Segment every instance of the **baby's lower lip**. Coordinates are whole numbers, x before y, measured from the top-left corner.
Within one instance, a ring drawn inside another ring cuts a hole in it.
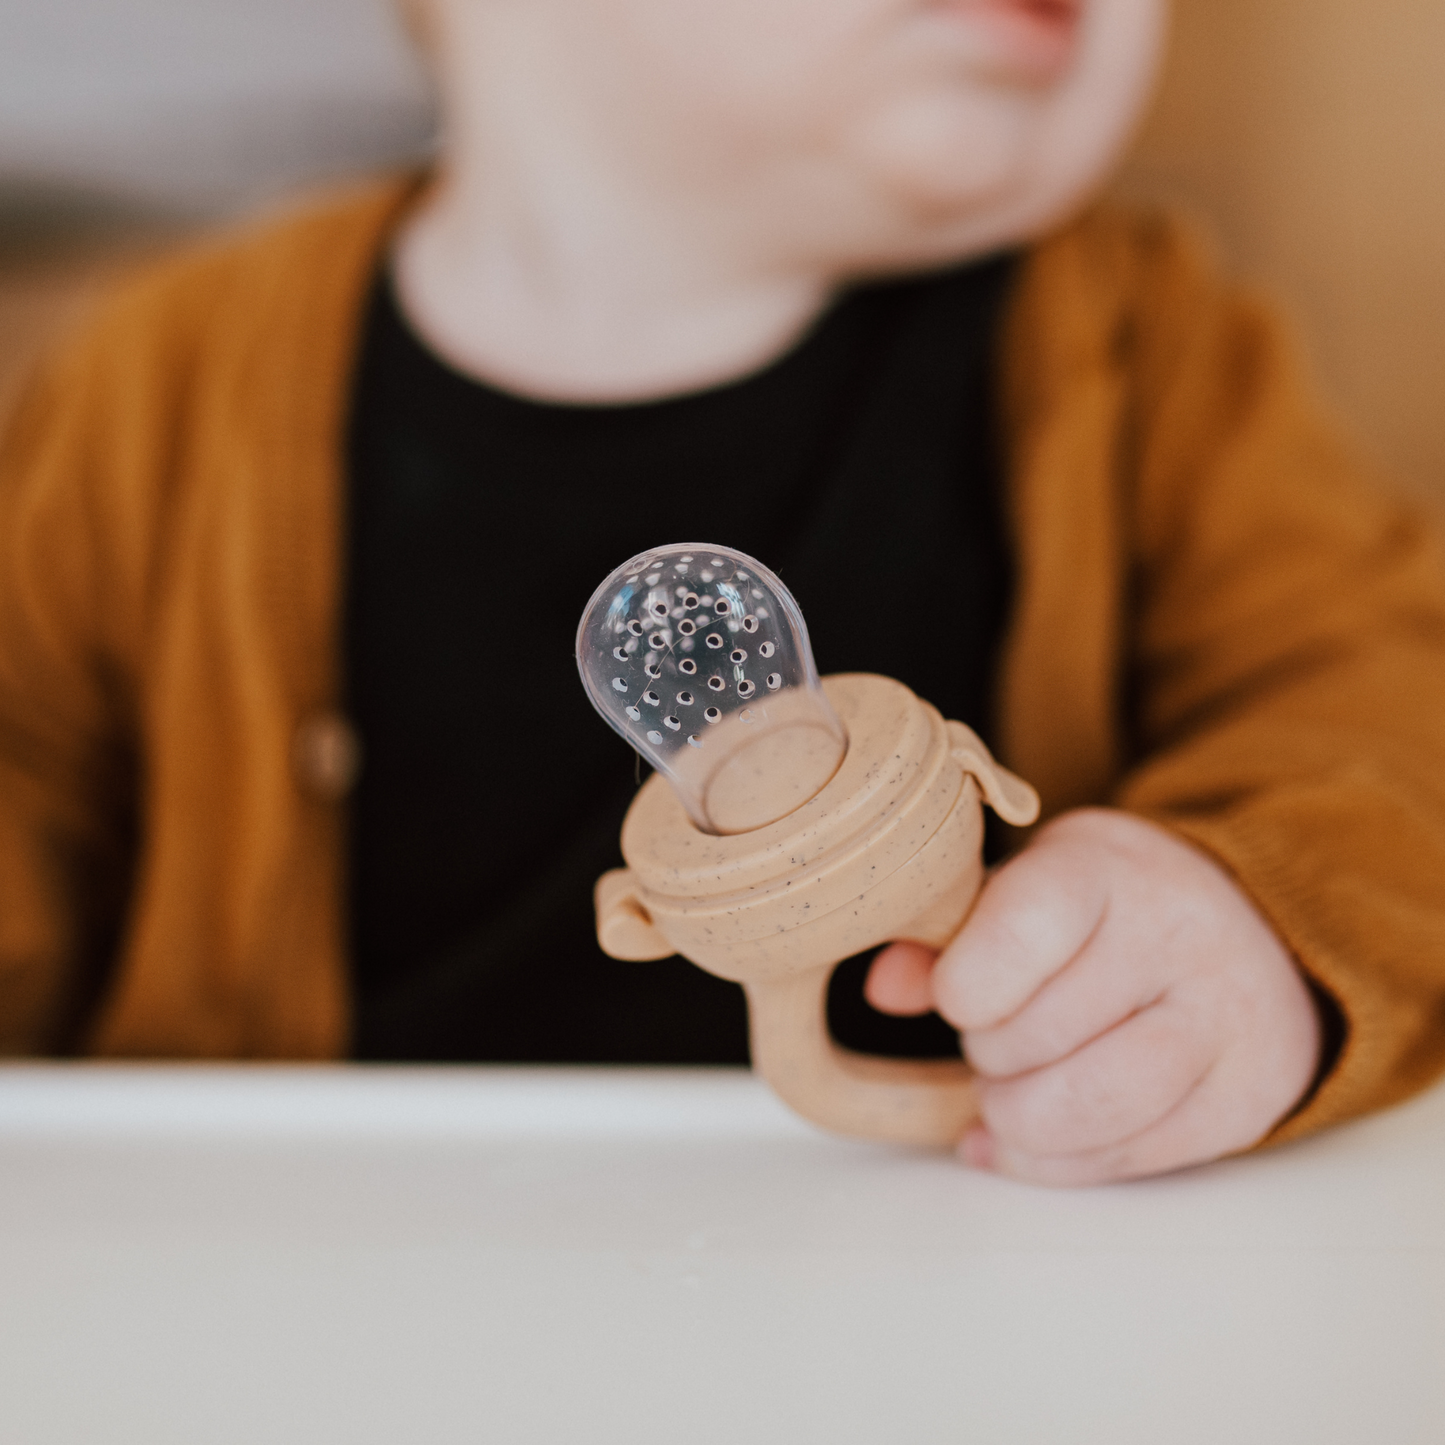
[[[1001,53],[1000,59],[1028,74],[1047,79],[1063,71],[1072,57],[1082,17],[1083,0],[933,0],[938,10],[954,13],[988,30]]]
[[[945,5],[962,11],[983,12],[997,12],[1043,28],[1072,30],[1078,24],[1083,0],[941,0]]]

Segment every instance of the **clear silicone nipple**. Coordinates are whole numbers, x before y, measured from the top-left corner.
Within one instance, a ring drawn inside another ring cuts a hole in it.
[[[803,617],[787,589],[771,571],[746,554],[704,543],[660,547],[638,555],[613,572],[596,590],[579,624],[575,651],[582,680],[595,707],[607,722],[668,779],[695,825],[711,834],[738,834],[775,822],[813,798],[834,775],[847,748],[846,733],[821,688]]]

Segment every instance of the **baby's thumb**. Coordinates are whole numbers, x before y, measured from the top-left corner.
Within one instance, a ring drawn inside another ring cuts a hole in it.
[[[881,1012],[898,1016],[915,1016],[930,1012],[934,1007],[932,976],[937,951],[915,942],[895,942],[882,949],[873,961],[865,982],[864,995],[868,1003]]]

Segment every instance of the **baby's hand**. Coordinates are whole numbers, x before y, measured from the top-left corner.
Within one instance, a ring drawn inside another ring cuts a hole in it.
[[[1041,831],[1029,847],[991,876],[963,929],[939,956],[917,944],[896,943],[878,955],[865,994],[877,1009],[901,1015],[936,1009],[963,1034],[966,1055],[978,1075],[983,1123],[959,1147],[967,1163],[1050,1186],[1087,1184],[1153,1174],[1218,1157],[1253,1144],[1298,1103],[1316,1071],[1321,1042],[1318,1016],[1304,981],[1281,942],[1235,883],[1209,858],[1157,826],[1121,812],[1089,810],[1063,815]]]

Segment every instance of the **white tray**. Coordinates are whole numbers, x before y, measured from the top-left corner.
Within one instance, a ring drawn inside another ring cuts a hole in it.
[[[0,1440],[26,1445],[487,1442],[1021,1442],[1437,1445],[1445,1436],[1445,1092],[1296,1147],[1139,1185],[1055,1194],[969,1173],[948,1160],[828,1139],[794,1120],[745,1074],[727,1071],[135,1067],[0,1067]]]

